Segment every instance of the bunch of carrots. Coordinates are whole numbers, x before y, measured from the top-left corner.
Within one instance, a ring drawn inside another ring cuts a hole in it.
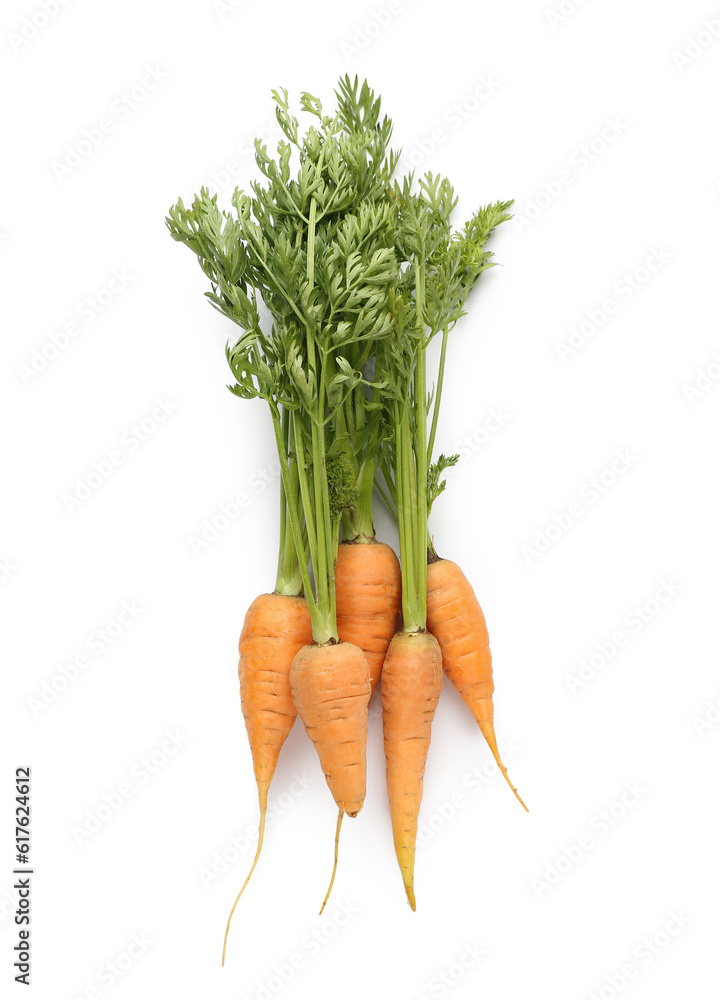
[[[268,405],[281,469],[279,556],[274,590],[256,598],[247,612],[239,641],[240,693],[259,795],[260,819],[257,853],[227,923],[256,865],[262,846],[269,789],[281,749],[298,715],[314,745],[338,810],[335,861],[342,818],[358,816],[366,795],[367,710],[375,687],[380,684],[389,804],[395,850],[409,904],[415,910],[414,873],[416,835],[431,728],[445,672],[473,714],[498,765],[516,795],[499,754],[493,723],[491,655],[484,616],[470,584],[456,563],[438,556],[427,527],[432,505],[445,488],[443,473],[458,457],[433,459],[449,336],[482,272],[494,262],[485,245],[494,229],[509,218],[510,201],[481,207],[459,230],[450,225],[457,199],[449,180],[427,173],[415,189],[412,176],[394,178],[400,152],[390,148],[392,125],[366,81],[339,80],[335,115],[326,115],[318,98],[303,92],[300,109],[313,119],[303,134],[289,106],[287,91],[272,91],[282,135],[274,158],[258,139],[255,158],[262,177],[232,197],[233,212],[222,211],[205,187],[188,208],[179,199],[166,220],[171,236],[194,251],[213,289],[206,293],[214,307],[240,326],[240,336],[226,351],[236,397],[264,399]],[[378,496],[397,520],[400,555],[375,537],[372,505]],[[426,360],[428,344],[441,336],[439,364],[430,393]]]

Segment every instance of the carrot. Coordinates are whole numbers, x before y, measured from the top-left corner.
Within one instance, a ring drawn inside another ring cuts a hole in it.
[[[290,686],[297,711],[316,750],[329,788],[341,812],[353,817],[362,809],[366,790],[366,763],[367,711],[370,698],[370,680],[368,663],[361,649],[351,643],[340,642],[320,645],[306,645],[295,655],[290,672]]]
[[[298,554],[305,560],[303,532],[290,530],[290,521],[297,518],[296,506],[299,489],[299,475],[296,463],[290,462],[283,477],[280,499],[280,539],[275,591],[258,596],[248,608],[239,640],[239,676],[241,705],[249,741],[258,791],[260,814],[257,848],[250,870],[233,904],[226,925],[222,961],[224,965],[229,929],[235,909],[257,865],[263,845],[269,789],[282,747],[293,726],[297,714],[292,699],[289,677],[295,653],[313,638],[308,604],[301,594],[305,575]],[[291,418],[286,410],[281,419],[277,442],[282,454],[287,454]],[[301,548],[296,548],[295,535]]]
[[[458,565],[450,560],[436,558],[428,562],[427,616],[428,626],[440,645],[444,670],[470,710],[485,738],[498,766],[520,803],[527,808],[511,781],[500,757],[494,728],[492,695],[494,690],[491,655],[485,618],[471,585]]]
[[[338,810],[330,891],[335,876],[342,817],[358,815],[366,794],[367,703],[381,675],[384,737],[393,838],[408,901],[415,910],[414,853],[430,729],[442,682],[442,663],[474,711],[501,768],[492,723],[492,679],[482,612],[464,595],[465,638],[448,619],[446,605],[428,592],[429,511],[444,486],[440,473],[458,457],[432,459],[449,337],[481,272],[493,262],[484,245],[493,229],[508,218],[509,202],[497,202],[477,211],[459,231],[450,227],[457,199],[449,182],[428,172],[413,193],[413,176],[393,180],[400,152],[389,149],[392,125],[369,86],[345,77],[339,84],[337,114],[325,116],[318,98],[302,93],[301,112],[317,119],[302,137],[285,90],[272,91],[282,138],[275,158],[258,142],[256,160],[264,179],[232,197],[233,212],[224,212],[206,187],[188,208],[179,200],[166,219],[172,236],[194,252],[212,286],[207,298],[242,331],[225,352],[235,381],[229,388],[239,398],[262,398],[269,406],[283,486],[280,586],[251,608],[241,642],[242,698],[262,812],[253,872],[262,846],[268,790],[281,748],[297,712],[313,742]],[[371,503],[376,486],[399,523],[401,593],[398,597],[398,562],[390,548],[375,541]],[[304,591],[311,635],[305,617],[284,619],[273,596],[297,600]],[[475,644],[477,674],[469,684],[453,651],[467,643]],[[425,350],[439,333],[443,337],[436,381],[428,385]],[[403,631],[392,637],[400,599]],[[291,164],[299,161],[297,180],[290,180]]]
[[[431,726],[442,687],[442,666],[440,649],[436,640],[429,632],[397,633],[390,644],[383,668],[381,685],[387,785],[395,851],[400,868],[408,901],[413,911],[416,907],[414,888],[415,845],[426,760],[429,748]]]
[[[241,704],[248,735],[260,800],[262,823],[267,803],[267,794],[277,763],[280,751],[295,721],[296,711],[292,699],[289,676],[292,662],[298,650],[311,641],[311,625],[307,604],[304,598],[271,593],[257,597],[248,609],[239,642],[239,672]]]
[[[386,481],[396,505],[399,531],[402,586],[401,598],[403,629],[391,639],[383,667],[381,683],[384,743],[386,762],[386,778],[395,851],[409,905],[416,910],[414,883],[415,848],[425,766],[430,742],[430,729],[442,686],[441,654],[437,642],[426,630],[426,551],[428,502],[427,431],[427,392],[425,354],[422,338],[398,334],[395,357],[404,359],[395,371],[388,351],[389,398],[386,404],[386,419],[391,428],[387,439],[392,442],[392,473],[387,472]],[[415,284],[416,323],[420,327],[424,304],[423,284]],[[414,233],[420,254],[424,240],[422,233]],[[420,264],[408,270],[417,276]],[[407,372],[413,372],[408,384]]]
[[[383,417],[386,427],[378,465],[386,487],[377,486],[398,523],[402,578],[403,631],[391,640],[381,677],[388,792],[395,848],[409,904],[415,910],[414,873],[415,845],[422,792],[422,782],[430,738],[430,728],[442,685],[441,615],[431,616],[427,554],[431,546],[427,519],[433,503],[446,486],[440,474],[458,458],[441,456],[432,463],[449,332],[463,313],[463,304],[491,256],[482,249],[492,229],[507,218],[508,203],[497,203],[477,212],[460,232],[452,233],[450,219],[457,200],[450,182],[428,173],[420,182],[421,192],[412,194],[410,178],[394,186],[393,195],[399,207],[397,244],[404,266],[405,287],[396,300],[396,334],[391,346],[378,348],[375,372],[387,383]],[[434,335],[443,333],[438,374],[433,393],[428,393],[426,348]],[[428,435],[428,409],[433,398],[432,421]]]
[[[383,663],[390,641],[395,633],[401,601],[401,574],[399,561],[393,549],[384,543],[377,542],[374,538],[365,543],[358,541],[345,541],[339,545],[335,568],[335,576],[338,635],[342,641],[351,642],[360,647],[366,655],[370,667],[371,693],[379,682]]]
[[[248,735],[259,799],[260,817],[257,848],[250,870],[233,904],[227,921],[222,960],[224,966],[229,927],[236,907],[257,865],[263,845],[269,787],[273,777],[282,747],[293,726],[297,714],[293,703],[289,680],[291,664],[298,650],[311,640],[311,623],[306,601],[302,597],[274,593],[257,596],[247,611],[239,642],[239,673],[241,705]]]

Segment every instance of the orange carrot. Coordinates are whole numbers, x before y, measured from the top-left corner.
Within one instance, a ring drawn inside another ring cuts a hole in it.
[[[239,643],[239,672],[241,704],[248,735],[259,797],[260,819],[257,849],[250,871],[233,905],[228,920],[223,949],[224,964],[229,927],[236,906],[256,867],[263,844],[269,787],[274,774],[281,749],[294,723],[297,714],[292,699],[289,677],[292,662],[299,649],[311,641],[311,622],[305,598],[272,593],[256,597],[247,611]]]
[[[290,682],[294,704],[317,751],[327,783],[340,811],[354,818],[363,806],[366,790],[367,711],[370,698],[370,677],[367,659],[361,649],[350,642],[331,642],[304,646],[294,658],[290,672]]]
[[[427,626],[439,642],[445,672],[471,711],[487,742],[497,764],[520,803],[528,810],[511,781],[500,757],[493,722],[493,693],[492,660],[485,618],[471,585],[457,564],[449,560],[439,558],[428,563],[427,590]]]
[[[401,600],[401,573],[398,559],[392,547],[374,540],[345,542],[339,544],[335,568],[338,635],[342,641],[350,642],[360,647],[366,655],[370,669],[371,687],[373,692],[378,682],[389,643],[395,633]]]
[[[280,751],[294,723],[297,714],[292,699],[289,676],[292,661],[299,650],[311,641],[311,622],[305,598],[274,593],[262,595],[254,600],[247,612],[239,643],[240,660],[238,668],[242,711],[245,719],[262,810],[267,801],[267,794],[277,763]]]
[[[395,850],[409,904],[415,911],[414,877],[415,847],[426,760],[430,744],[431,726],[442,687],[442,665],[439,644],[429,632],[420,631],[415,633],[398,632],[391,641],[383,668],[381,685],[387,784]]]

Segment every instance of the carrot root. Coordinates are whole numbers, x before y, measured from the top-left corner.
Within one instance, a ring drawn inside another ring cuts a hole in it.
[[[290,683],[295,707],[316,750],[329,788],[339,809],[353,818],[362,809],[366,791],[367,710],[370,698],[370,678],[367,660],[361,649],[349,642],[305,645],[295,656],[290,672]]]
[[[318,915],[322,915],[331,893],[335,878],[337,869],[340,831],[344,814],[343,810],[339,808],[334,847],[334,861],[331,878],[328,888]]]
[[[383,663],[389,644],[395,633],[401,602],[401,574],[399,561],[393,549],[385,543],[371,541],[367,542],[343,542],[338,547],[335,571],[338,634],[341,640],[353,643],[362,649],[366,656],[370,668],[371,686],[373,692],[380,679]]]
[[[251,604],[246,614],[239,642],[240,660],[238,670],[242,708],[249,740],[260,805],[260,816],[257,849],[250,871],[233,905],[228,918],[223,944],[222,963],[224,967],[229,930],[233,915],[259,860],[264,838],[268,793],[282,746],[294,723],[296,714],[291,695],[289,676],[292,661],[297,652],[311,637],[311,625],[307,604],[303,598],[272,593],[260,595]]]
[[[428,563],[427,621],[429,629],[439,642],[442,655],[443,669],[473,715],[501,772],[515,796],[525,810],[529,811],[512,782],[501,759],[494,730],[492,697],[494,690],[491,655],[485,617],[471,585],[458,565],[452,561],[441,558]]]
[[[423,780],[430,739],[430,729],[442,687],[442,672],[441,653],[436,639],[428,632],[402,633],[396,634],[390,644],[383,669],[381,684],[387,786],[395,850],[408,902],[412,910],[416,910],[414,883],[415,852],[419,813],[423,790]]]
[[[527,813],[530,811],[513,784],[503,763],[500,756],[493,724],[492,720],[484,720],[479,722],[479,726],[497,765],[515,796]]]
[[[260,809],[260,817],[258,835],[258,843],[254,859],[249,872],[234,902],[229,915],[224,936],[222,958],[222,965],[224,968],[228,937],[232,918],[239,901],[247,886],[258,862],[263,844],[267,809],[268,788],[259,789]]]

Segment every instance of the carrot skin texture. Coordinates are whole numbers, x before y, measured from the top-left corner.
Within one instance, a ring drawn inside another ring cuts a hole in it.
[[[383,662],[390,642],[395,633],[401,604],[401,574],[399,561],[393,549],[384,543],[375,541],[366,543],[344,542],[339,545],[335,571],[338,634],[341,640],[353,643],[361,648],[366,655],[370,669],[372,692],[380,680]]]
[[[430,743],[431,725],[442,688],[442,656],[437,640],[428,632],[405,633],[399,631],[390,642],[382,673],[381,685],[384,741],[386,761],[386,775],[395,850],[409,904],[415,911],[414,874],[416,837],[426,761]]]
[[[308,606],[304,598],[265,593],[254,600],[247,611],[239,643],[239,673],[241,702],[253,760],[254,771],[262,803],[274,774],[281,749],[294,723],[297,714],[292,698],[289,678],[292,661],[299,650],[313,639]]]
[[[501,771],[521,804],[527,809],[508,776],[507,771],[501,760],[494,728],[492,698],[494,687],[489,637],[484,615],[471,585],[458,565],[451,560],[439,559],[428,564],[427,619],[428,628],[437,639],[441,648],[444,671],[472,713]]]
[[[240,659],[238,668],[242,709],[248,734],[259,798],[260,814],[257,848],[251,868],[230,910],[223,943],[222,962],[224,967],[229,932],[233,914],[252,876],[259,859],[263,844],[266,819],[268,792],[282,746],[294,724],[296,712],[292,699],[289,679],[291,664],[298,650],[312,639],[312,628],[307,604],[304,598],[273,593],[261,595],[254,600],[247,611],[239,642]]]
[[[328,786],[339,809],[350,816],[356,816],[362,807],[366,792],[367,715],[371,691],[369,665],[362,650],[349,642],[305,645],[293,659],[290,675],[292,697],[298,713],[317,751]]]
[[[472,712],[478,724],[493,719],[492,697],[494,690],[491,653],[485,617],[469,582],[458,565],[450,560],[440,559],[428,564],[428,586],[427,611],[428,627],[440,644],[445,672]]]

